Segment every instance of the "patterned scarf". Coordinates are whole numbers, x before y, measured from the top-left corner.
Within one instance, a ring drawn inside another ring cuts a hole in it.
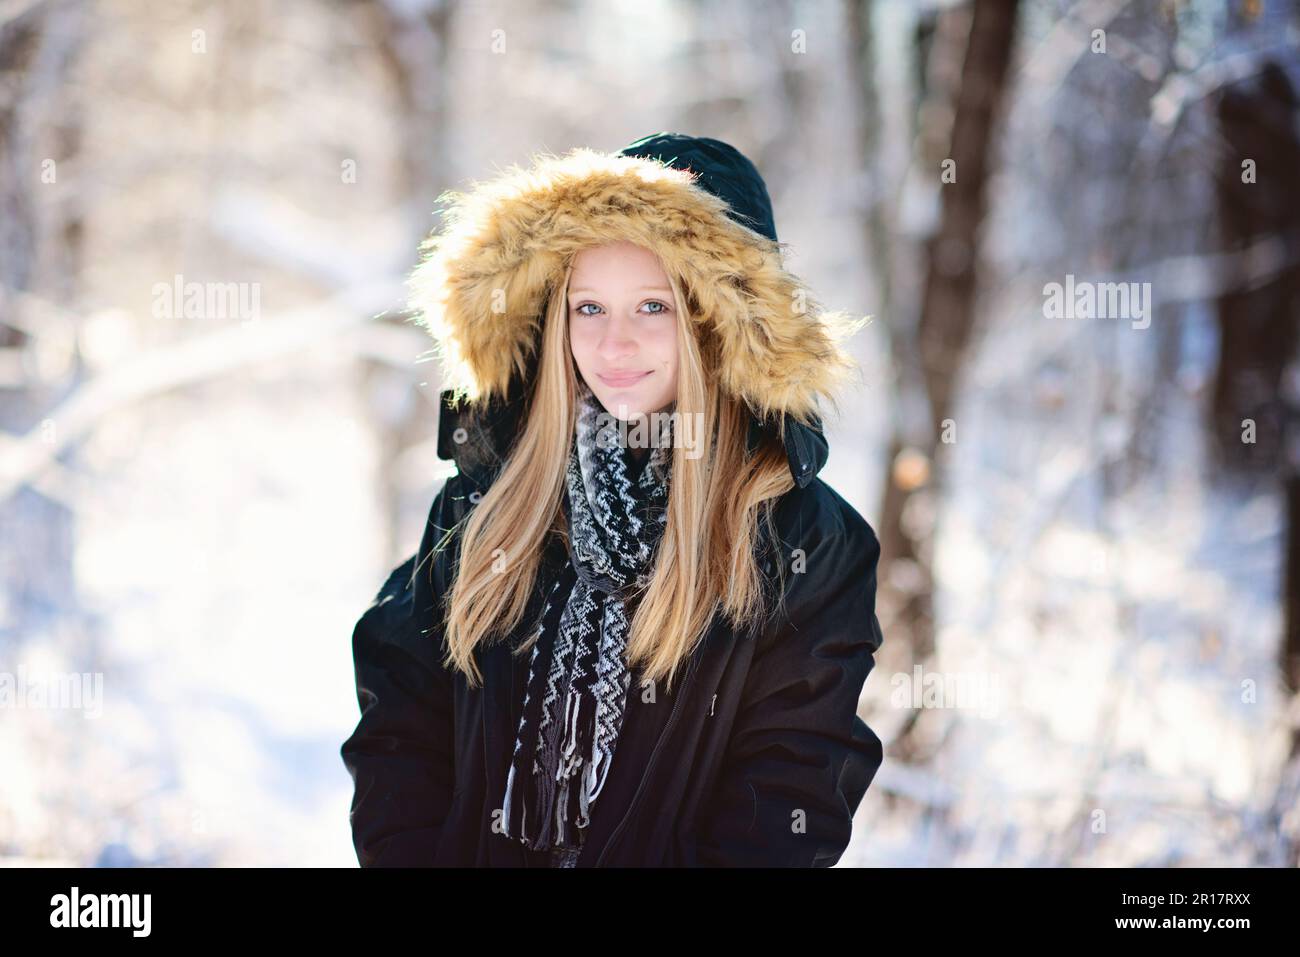
[[[584,383],[580,383],[575,435],[566,475],[566,512],[572,556],[550,590],[535,631],[539,636],[532,649],[526,695],[503,803],[505,834],[536,850],[580,848],[592,805],[605,783],[622,723],[631,674],[624,657],[629,630],[628,605],[649,584],[653,556],[665,526],[671,456],[671,419],[654,442],[640,474],[634,479],[614,421]]]

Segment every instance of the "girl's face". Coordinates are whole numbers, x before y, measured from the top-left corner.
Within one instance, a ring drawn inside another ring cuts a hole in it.
[[[609,413],[621,419],[665,410],[675,399],[677,384],[677,319],[672,288],[657,258],[651,251],[625,240],[583,250],[574,257],[568,290],[569,329],[572,352],[582,378]]]

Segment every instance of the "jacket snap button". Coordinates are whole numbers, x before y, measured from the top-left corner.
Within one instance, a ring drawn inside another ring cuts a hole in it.
[[[476,504],[481,500],[482,496],[478,490],[471,492],[468,498],[471,503]]]

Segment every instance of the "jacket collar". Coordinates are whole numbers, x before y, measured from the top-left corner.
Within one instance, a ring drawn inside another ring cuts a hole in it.
[[[476,406],[456,405],[453,400],[455,389],[443,389],[440,394],[440,414],[437,452],[440,458],[455,461],[458,469],[479,491],[485,491],[497,473],[522,424],[522,391],[515,382],[507,398],[490,400]],[[792,478],[800,489],[809,485],[824,466],[828,456],[828,445],[819,416],[811,427],[788,415],[781,436]],[[748,415],[747,447],[752,450],[766,433],[775,434],[778,425],[758,419],[751,410]]]

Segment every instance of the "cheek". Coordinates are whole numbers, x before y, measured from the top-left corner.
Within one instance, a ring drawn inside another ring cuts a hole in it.
[[[667,334],[657,337],[653,348],[654,366],[658,373],[659,382],[654,401],[657,408],[661,408],[676,398],[677,374],[677,340],[675,328]]]
[[[677,359],[677,331],[675,325],[656,335],[653,340],[652,347],[652,353],[655,358],[656,368],[672,371],[675,367]]]
[[[569,326],[569,338],[572,351],[575,357],[582,361],[594,350],[594,344],[581,323],[570,321]]]

